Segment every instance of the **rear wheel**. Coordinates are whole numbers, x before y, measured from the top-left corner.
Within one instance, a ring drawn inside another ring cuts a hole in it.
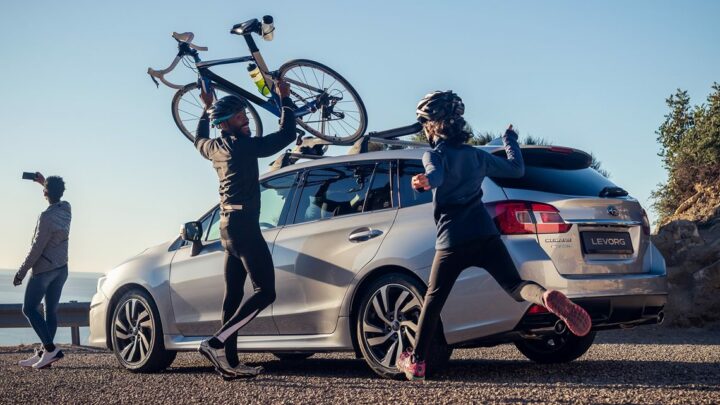
[[[308,132],[317,137],[339,145],[347,145],[351,144],[363,135],[367,127],[367,113],[364,105],[358,94],[348,81],[331,69],[319,63],[309,60],[293,60],[282,65],[279,70],[279,76],[291,85],[291,98],[297,107],[301,108],[309,103],[315,103],[316,109],[312,112],[297,119],[297,123]]]
[[[171,106],[173,119],[184,136],[192,142],[194,142],[196,135],[198,123],[204,111],[204,105],[200,97],[200,88],[199,83],[195,82],[186,85],[175,93]],[[252,136],[262,136],[263,128],[258,114],[251,103],[247,102],[248,106],[246,111]],[[234,95],[241,98],[241,96],[232,93],[216,85],[215,90],[217,99],[230,95]],[[214,138],[220,136],[220,130],[211,126],[209,137]]]
[[[123,295],[114,309],[110,327],[113,351],[120,364],[127,369],[134,372],[155,372],[163,370],[172,364],[177,352],[166,350],[164,346],[162,327],[159,315],[152,299],[147,292],[140,290],[131,290]]]
[[[568,333],[561,335],[555,335],[544,337],[540,339],[525,339],[514,343],[521,353],[534,362],[545,364],[570,362],[580,357],[587,352],[593,343],[595,336],[595,332],[590,332],[588,335],[581,337]]]
[[[402,351],[414,346],[418,330],[417,325],[420,314],[425,287],[414,278],[401,274],[388,274],[372,283],[362,298],[357,317],[357,339],[362,353],[367,363],[374,372],[385,378],[399,378],[404,376],[396,368],[397,361]],[[445,367],[452,353],[452,349],[448,347],[444,339],[441,326],[431,343],[430,355],[427,361],[427,374],[437,373]]]

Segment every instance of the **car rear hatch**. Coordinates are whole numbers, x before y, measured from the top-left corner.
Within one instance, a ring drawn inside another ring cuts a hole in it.
[[[587,153],[570,148],[534,146],[521,149],[526,165],[525,176],[516,179],[492,178],[506,193],[508,201],[495,203],[488,206],[501,232],[508,235],[535,233],[539,244],[551,258],[560,273],[567,276],[577,276],[611,274],[637,274],[646,272],[649,266],[642,262],[649,243],[649,224],[644,211],[638,202],[606,178],[590,167],[592,159]],[[492,153],[503,156],[504,149]]]

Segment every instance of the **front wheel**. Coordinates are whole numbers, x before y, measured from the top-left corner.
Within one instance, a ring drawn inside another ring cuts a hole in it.
[[[590,332],[588,335],[581,337],[568,333],[561,335],[556,335],[546,336],[539,339],[526,339],[515,342],[515,345],[520,352],[532,361],[543,364],[564,363],[572,361],[580,357],[587,352],[593,343],[596,332]]]
[[[113,312],[110,328],[113,352],[120,363],[124,368],[134,372],[155,372],[163,370],[172,364],[177,352],[166,350],[164,346],[162,328],[158,312],[151,297],[143,290],[130,290],[120,299]]]
[[[204,111],[203,103],[200,97],[200,86],[198,82],[194,82],[186,85],[176,92],[172,100],[171,107],[173,119],[180,130],[186,138],[193,142],[195,141],[198,123]],[[258,114],[252,105],[246,101],[248,106],[246,112],[249,122],[249,126],[252,136],[262,136],[263,130],[262,123]],[[234,95],[241,98],[242,97],[216,85],[215,88],[216,98],[219,99],[228,95]],[[214,138],[220,136],[220,130],[211,126],[209,137]]]
[[[331,69],[317,62],[309,60],[292,60],[282,65],[279,70],[279,76],[291,85],[291,99],[300,110],[305,106],[311,106],[311,112],[297,119],[299,125],[314,136],[338,145],[348,145],[353,143],[363,135],[367,127],[367,113],[364,105],[358,94],[348,81]]]

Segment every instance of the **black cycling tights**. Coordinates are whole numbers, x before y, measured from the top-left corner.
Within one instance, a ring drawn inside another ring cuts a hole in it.
[[[226,356],[230,365],[234,367],[238,364],[237,345],[238,330],[254,319],[256,315],[276,300],[274,267],[270,252],[259,228],[257,215],[248,214],[241,211],[234,211],[222,214],[220,227],[222,242],[226,250],[225,265],[225,294],[223,304],[222,315],[223,327],[215,334],[215,338],[224,343]],[[248,274],[254,288],[254,294],[240,307],[244,293],[244,285]]]
[[[445,250],[437,250],[433,262],[428,286],[418,324],[418,333],[416,337],[414,354],[418,360],[426,360],[430,343],[435,333],[441,311],[448,297],[457,278],[464,269],[473,266],[484,268],[516,301],[529,301],[543,306],[542,296],[545,290],[535,283],[522,281],[512,260],[504,244],[499,236],[491,235],[457,247]]]

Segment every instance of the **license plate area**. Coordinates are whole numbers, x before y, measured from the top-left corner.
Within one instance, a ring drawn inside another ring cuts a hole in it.
[[[581,236],[584,254],[633,254],[634,252],[629,232],[601,232],[591,231],[589,232],[581,232]]]

